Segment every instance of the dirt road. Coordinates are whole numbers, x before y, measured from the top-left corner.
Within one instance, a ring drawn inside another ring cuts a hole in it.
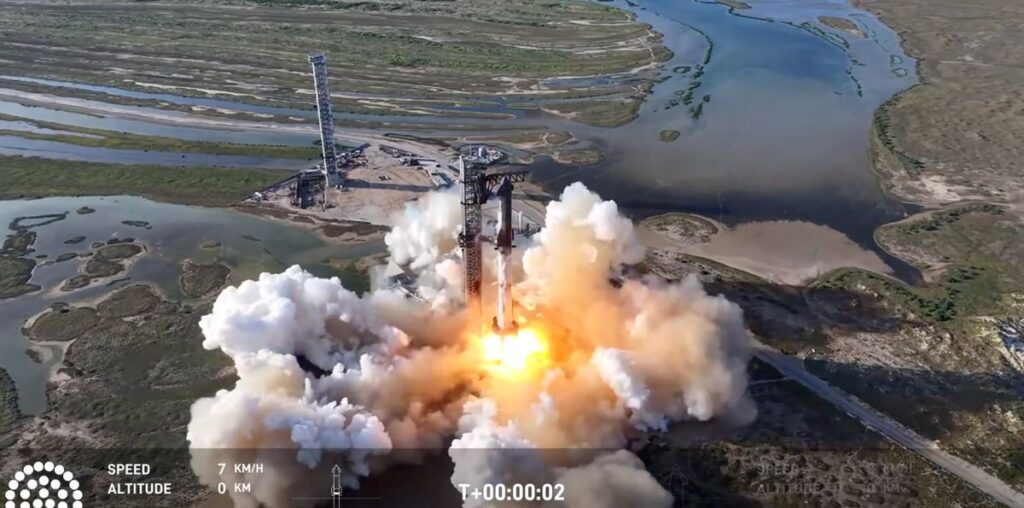
[[[999,502],[1012,507],[1024,507],[1024,495],[1000,480],[977,467],[944,451],[935,443],[921,436],[884,415],[861,403],[851,396],[834,387],[806,370],[801,359],[784,354],[756,340],[753,351],[756,357],[772,366],[789,379],[797,382],[875,431],[907,449],[920,455],[951,474],[970,484]]]

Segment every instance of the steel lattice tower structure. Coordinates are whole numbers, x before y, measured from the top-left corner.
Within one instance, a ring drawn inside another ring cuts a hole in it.
[[[312,65],[317,103],[323,161],[323,170],[328,187],[342,184],[342,179],[338,169],[338,158],[335,143],[335,136],[331,97],[326,66],[326,60],[324,54],[319,52],[309,53],[308,60]]]
[[[465,275],[465,294],[467,307],[479,309],[482,280],[482,255],[480,239],[482,218],[482,213],[481,209],[482,201],[479,169],[472,165],[467,166],[461,156],[459,162],[460,177],[463,188],[463,198],[462,202],[464,219],[463,229],[459,236],[459,244],[462,249]]]
[[[482,205],[486,203],[493,192],[503,186],[503,228],[499,228],[498,248],[503,254],[503,263],[505,268],[510,268],[510,257],[512,245],[512,184],[525,181],[529,172],[523,169],[517,169],[487,174],[480,165],[468,164],[460,156],[458,165],[463,191],[462,203],[464,224],[458,239],[463,255],[466,305],[474,313],[479,313],[481,309],[482,279]],[[499,309],[502,319],[500,324],[507,327],[513,323],[504,322],[511,319],[511,299],[508,292],[511,277],[510,273],[506,273],[504,290],[506,298],[499,300],[499,308],[506,304],[508,309]]]

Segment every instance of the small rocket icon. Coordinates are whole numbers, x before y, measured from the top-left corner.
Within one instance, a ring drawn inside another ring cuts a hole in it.
[[[343,491],[341,480],[341,469],[336,463],[331,470],[332,478],[331,496],[332,500],[332,508],[341,508],[341,498]]]

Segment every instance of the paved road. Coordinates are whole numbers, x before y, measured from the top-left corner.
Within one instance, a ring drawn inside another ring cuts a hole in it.
[[[942,450],[936,443],[921,436],[884,415],[855,400],[850,396],[807,371],[801,359],[784,354],[762,343],[755,341],[754,353],[757,357],[775,368],[786,377],[799,383],[877,432],[900,445],[922,456],[949,473],[954,475],[1007,506],[1024,508],[1024,495],[997,478],[977,467]]]

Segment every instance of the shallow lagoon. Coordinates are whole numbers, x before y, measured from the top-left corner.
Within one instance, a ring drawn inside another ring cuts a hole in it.
[[[112,197],[51,198],[35,200],[0,201],[0,223],[5,227],[17,218],[68,212],[66,218],[31,228],[38,234],[30,257],[46,255],[38,260],[30,282],[41,287],[40,291],[17,298],[0,301],[0,367],[9,373],[17,385],[21,409],[26,413],[39,414],[46,408],[45,384],[54,366],[60,363],[63,354],[60,345],[36,346],[44,363],[37,363],[24,353],[31,344],[23,335],[21,329],[26,320],[57,302],[93,302],[102,298],[114,288],[141,281],[153,283],[170,299],[186,300],[178,285],[181,262],[188,257],[203,262],[221,261],[235,268],[229,283],[237,283],[267,270],[280,271],[296,262],[319,275],[342,275],[325,263],[326,258],[361,257],[384,249],[380,241],[346,246],[326,244],[310,231],[232,210],[156,203],[140,197]],[[48,264],[63,253],[86,251],[93,242],[105,242],[113,238],[132,238],[145,245],[147,252],[133,262],[125,272],[77,291],[65,292],[59,289],[63,282],[76,274],[84,258]],[[67,239],[85,236],[80,243],[66,244]],[[85,214],[76,213],[82,206],[96,211]],[[220,246],[203,248],[205,242],[218,242]],[[40,221],[22,221],[20,225],[29,226]],[[131,225],[122,221],[142,221]]]

